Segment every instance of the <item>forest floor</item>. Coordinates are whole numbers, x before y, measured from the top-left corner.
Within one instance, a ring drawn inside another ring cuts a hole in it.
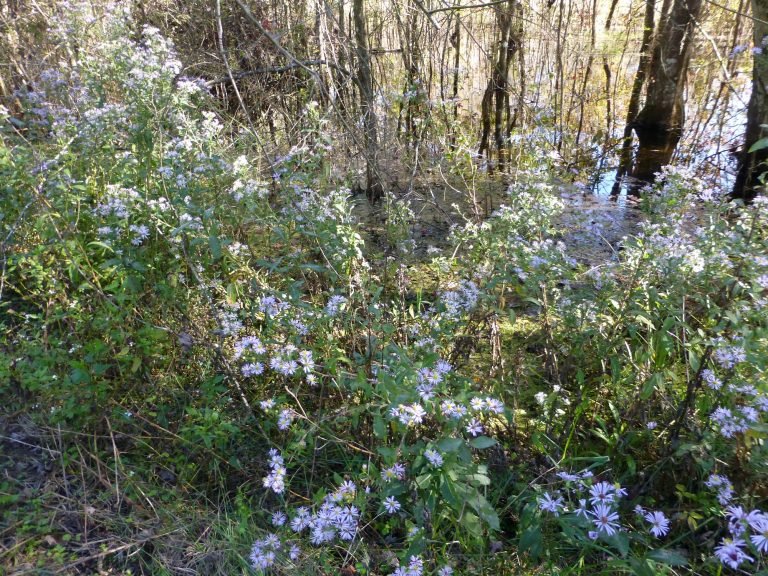
[[[561,240],[568,246],[569,254],[588,267],[598,266],[616,258],[623,238],[634,233],[644,217],[635,200],[624,193],[616,198],[573,183],[554,182],[550,185],[556,190],[565,207],[560,217],[562,232]],[[449,246],[449,235],[451,228],[469,221],[481,222],[493,215],[494,211],[504,204],[507,196],[507,186],[498,180],[487,179],[476,184],[469,192],[443,178],[436,178],[422,181],[397,195],[398,200],[407,202],[414,216],[410,226],[410,239],[415,243],[414,256],[424,256],[430,248],[444,250]],[[371,206],[363,195],[355,202],[354,215],[361,224],[367,244],[386,249],[384,205]]]

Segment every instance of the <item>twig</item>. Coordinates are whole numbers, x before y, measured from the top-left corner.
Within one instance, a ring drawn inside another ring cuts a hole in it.
[[[312,60],[310,61],[299,61],[282,66],[251,69],[229,74],[226,76],[206,81],[204,86],[209,87],[216,85],[257,75],[276,73],[282,73],[299,68],[305,68],[309,66],[328,66],[337,70],[349,76],[351,73],[347,70],[339,66],[324,60]]]
[[[165,533],[144,538],[138,541],[111,548],[90,556],[82,558],[78,560],[60,568],[53,573],[55,574],[68,573],[74,567],[97,559],[102,558],[136,546],[140,546],[152,540],[164,537],[180,531],[180,529],[176,529]]]
[[[464,6],[459,5],[433,9],[427,12],[429,15],[442,12],[472,9],[476,9],[494,6],[504,4],[508,2],[508,0],[496,0],[490,2],[479,4],[475,4]]]

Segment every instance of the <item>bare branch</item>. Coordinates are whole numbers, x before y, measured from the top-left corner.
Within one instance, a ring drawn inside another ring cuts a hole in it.
[[[260,68],[235,72],[229,75],[204,82],[207,88],[216,85],[257,75],[276,73],[283,73],[295,69],[300,68],[304,69],[310,66],[328,66],[336,69],[346,75],[350,75],[349,71],[334,64],[323,60],[314,60],[310,61],[298,61],[287,65],[274,67]]]
[[[497,0],[489,2],[480,4],[476,4],[464,6],[457,5],[455,6],[445,6],[447,7],[433,9],[425,12],[429,15],[442,12],[463,10],[490,7],[506,3],[508,0]]]

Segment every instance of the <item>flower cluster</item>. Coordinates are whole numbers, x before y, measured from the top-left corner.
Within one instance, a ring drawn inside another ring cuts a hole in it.
[[[347,302],[347,298],[339,294],[330,296],[325,308],[325,312],[328,317],[334,317],[338,315],[342,308]]]
[[[407,405],[401,404],[390,409],[390,415],[406,426],[410,427],[414,427],[422,424],[427,413],[423,406],[417,403]]]
[[[732,484],[728,478],[724,476],[716,474],[712,474],[705,483],[705,486],[711,489],[716,489],[717,493],[717,498],[721,505],[727,505],[733,499],[734,493],[734,489]]]
[[[450,364],[445,361],[441,360],[436,363],[435,368],[422,367],[417,372],[418,383],[416,389],[422,399],[426,401],[430,399],[434,396],[434,390],[443,380],[446,374],[450,372],[451,368]]]
[[[606,481],[593,481],[593,472],[586,470],[576,473],[562,471],[557,474],[565,483],[565,487],[560,491],[554,493],[544,492],[538,499],[538,505],[541,510],[557,516],[565,512],[572,514],[575,518],[580,520],[587,531],[587,536],[593,540],[603,536],[609,537],[627,529],[622,525],[619,513],[619,503],[626,495],[626,490],[620,486]],[[666,535],[670,528],[670,521],[662,511],[653,511],[637,506],[634,510],[639,517],[649,524],[648,532],[657,539]]]
[[[279,414],[277,423],[278,429],[283,431],[289,429],[296,415],[296,413],[291,409],[284,409]]]
[[[462,280],[456,289],[444,292],[441,297],[447,316],[457,319],[463,314],[472,311],[477,304],[480,294],[479,289],[475,283],[469,280]]]
[[[237,341],[234,346],[235,352],[233,358],[236,360],[240,359],[247,351],[257,355],[262,355],[266,353],[266,348],[258,337],[254,336],[246,336]]]
[[[295,533],[300,534],[308,529],[310,542],[315,545],[330,543],[337,539],[344,541],[352,540],[357,533],[360,516],[360,511],[355,505],[351,504],[357,493],[356,485],[350,481],[345,481],[338,489],[326,496],[323,502],[314,514],[306,507],[297,508],[289,526]]]
[[[397,568],[392,574],[392,576],[422,576],[424,568],[424,560],[419,556],[411,556],[409,560],[408,566],[402,566]]]
[[[381,477],[384,482],[389,482],[393,480],[402,480],[405,478],[406,470],[405,466],[400,463],[396,463],[389,468],[384,468],[381,473]]]
[[[734,367],[738,364],[746,360],[746,354],[742,345],[728,345],[726,346],[722,346],[716,349],[713,354],[713,358],[718,365],[725,369],[730,369]],[[723,341],[722,339],[718,339],[718,343]]]
[[[294,562],[298,560],[301,554],[301,550],[297,543],[282,542],[276,534],[268,534],[267,536],[254,542],[250,555],[251,565],[255,570],[265,571],[276,564],[280,558],[281,553],[286,556],[290,561]]]
[[[282,456],[277,449],[272,449],[268,452],[270,456],[269,463],[271,471],[267,477],[263,478],[263,483],[264,487],[270,489],[277,494],[282,494],[285,489],[285,477],[287,473]]]
[[[730,536],[723,539],[715,549],[715,555],[721,563],[737,570],[744,562],[753,562],[754,558],[747,554],[748,547],[755,554],[768,554],[768,514],[758,509],[747,511],[740,505],[731,504],[734,498],[733,486],[727,477],[713,473],[705,483],[708,488],[717,490],[717,498],[721,505],[726,506],[725,515],[728,521],[728,531]]]

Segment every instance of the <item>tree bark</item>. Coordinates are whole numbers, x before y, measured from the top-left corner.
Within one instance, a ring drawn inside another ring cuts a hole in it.
[[[748,151],[756,142],[768,136],[768,130],[764,127],[768,122],[768,47],[764,46],[763,41],[768,35],[768,0],[752,0],[752,11],[754,18],[754,46],[765,53],[754,54],[752,90],[747,113],[747,124],[742,152],[739,159],[739,166],[731,197],[751,201],[764,186],[759,178],[768,168],[765,164],[768,159],[768,147],[752,152]]]
[[[649,71],[645,105],[631,125],[639,139],[639,146],[633,169],[632,175],[637,183],[652,183],[660,170],[669,163],[682,134],[685,118],[684,92],[695,24],[701,10],[702,0],[675,0],[668,16],[662,19],[654,47]]]
[[[632,125],[640,110],[640,102],[651,59],[651,49],[654,36],[655,20],[655,0],[646,0],[645,6],[644,25],[640,51],[640,59],[633,83],[628,106],[625,126],[623,135],[618,167],[612,191],[612,196],[618,196],[624,176],[631,170],[632,162]]]
[[[494,62],[491,76],[486,87],[481,106],[481,114],[482,132],[478,154],[486,153],[490,162],[491,157],[489,141],[491,127],[493,123],[495,145],[499,169],[503,172],[508,161],[507,141],[508,143],[510,122],[504,122],[504,116],[510,117],[508,92],[509,80],[509,69],[514,55],[521,45],[520,34],[517,29],[513,30],[513,22],[518,8],[516,0],[509,0],[504,4],[496,8],[497,20],[499,32],[498,51]]]
[[[378,167],[378,146],[377,121],[375,112],[372,75],[364,6],[364,0],[353,0],[353,15],[358,63],[357,81],[361,95],[361,110],[363,117],[365,148],[366,172],[366,195],[371,204],[379,201],[383,195],[383,188]]]

